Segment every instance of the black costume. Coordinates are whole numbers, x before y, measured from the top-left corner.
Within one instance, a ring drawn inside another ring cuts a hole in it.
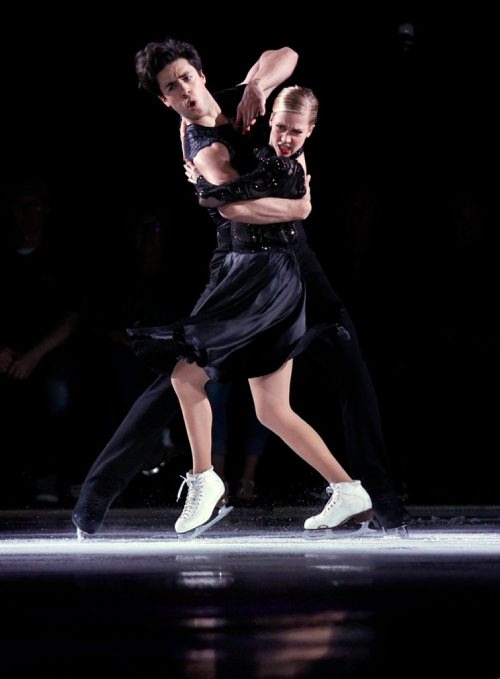
[[[371,497],[375,514],[385,528],[400,526],[409,518],[394,488],[384,444],[376,395],[349,314],[332,288],[317,258],[308,245],[302,224],[296,221],[293,225],[294,241],[291,246],[307,291],[306,305],[308,325],[315,326],[336,317],[339,322],[320,335],[314,344],[319,359],[334,363],[334,368],[326,368],[338,382],[340,400],[352,475],[361,480]],[[97,531],[110,505],[145,464],[153,443],[159,438],[163,429],[178,411],[179,405],[167,375],[160,375],[135,403],[88,473],[73,513],[73,523],[86,532],[93,533]],[[234,165],[240,174],[249,171],[252,162],[246,139],[235,131],[231,124],[210,128],[191,125],[187,127],[185,156],[192,161],[198,151],[214,142],[225,143]],[[220,269],[231,246],[231,227],[213,207],[211,213],[217,225],[217,245],[210,264],[211,278],[196,307],[200,308],[216,286]],[[229,119],[241,98],[243,85],[215,95],[223,111]]]
[[[165,326],[129,329],[129,335],[140,338],[140,353],[144,358],[149,337],[152,359],[149,363],[161,370],[168,361],[161,353],[174,350],[177,356],[198,364],[212,380],[223,381],[267,375],[277,370],[289,359],[299,355],[327,323],[333,324],[336,320],[333,316],[316,327],[306,329],[305,306],[305,290],[293,248],[297,233],[291,223],[256,225],[231,222],[229,247],[220,265],[215,283],[196,305],[189,317]],[[202,202],[217,207],[231,202],[273,195],[286,198],[302,197],[306,192],[303,166],[295,159],[303,153],[301,149],[289,158],[270,156],[263,150],[257,170],[219,186],[207,182],[202,175],[197,179],[197,192]],[[196,137],[196,125],[190,125],[188,141]]]

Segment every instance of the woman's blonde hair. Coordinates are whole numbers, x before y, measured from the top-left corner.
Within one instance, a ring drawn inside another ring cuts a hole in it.
[[[318,100],[311,89],[296,85],[284,88],[279,92],[274,102],[272,109],[273,113],[285,111],[295,113],[300,113],[308,115],[308,119],[309,124],[313,124],[317,123],[319,104]]]

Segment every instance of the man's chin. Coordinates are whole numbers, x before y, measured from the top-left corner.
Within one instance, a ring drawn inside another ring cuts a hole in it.
[[[194,109],[191,109],[186,112],[185,112],[183,117],[187,120],[191,122],[196,122],[202,118],[203,118],[204,114],[198,110]]]

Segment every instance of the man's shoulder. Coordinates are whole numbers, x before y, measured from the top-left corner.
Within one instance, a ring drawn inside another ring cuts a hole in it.
[[[196,124],[191,124],[186,129],[184,140],[184,155],[189,160],[193,160],[198,153],[203,149],[212,146],[213,144],[220,143],[227,147],[231,157],[234,153],[235,139],[235,134],[230,125],[226,125],[213,127],[208,127]]]
[[[224,144],[228,149],[231,157],[233,157],[236,151],[236,147],[239,146],[238,134],[230,123],[213,127],[206,127],[195,123],[187,126],[184,142],[184,153],[185,157],[191,160],[196,156],[199,151],[218,142]],[[213,96],[221,108],[224,115],[231,121],[235,119],[238,103],[240,102],[245,85],[236,85],[236,86],[216,91]]]

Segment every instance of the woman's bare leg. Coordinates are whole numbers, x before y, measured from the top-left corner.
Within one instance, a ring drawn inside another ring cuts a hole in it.
[[[249,381],[258,420],[276,434],[295,452],[315,469],[330,483],[345,481],[350,482],[351,478],[335,458],[317,432],[306,422],[292,410],[289,399],[292,368],[293,362],[290,360],[274,373],[261,377],[251,378]]]
[[[203,472],[211,467],[211,445],[212,411],[204,386],[208,380],[206,373],[196,364],[179,361],[172,374],[172,385],[179,399],[193,458],[193,474]]]
[[[291,409],[289,401],[292,362],[290,361],[272,375],[250,379],[250,386],[254,400],[257,416],[262,423],[274,432],[293,450],[321,474],[329,482],[331,497],[320,513],[307,519],[304,524],[305,530],[336,529],[348,523],[367,524],[372,515],[371,500],[359,481],[354,481],[333,456],[320,436],[301,418]]]
[[[216,506],[223,500],[225,491],[224,483],[211,466],[211,446],[212,410],[204,387],[208,379],[204,371],[198,365],[179,361],[172,374],[172,384],[179,399],[193,458],[193,470],[187,474],[178,494],[187,483],[188,491],[182,513],[175,523],[175,530],[182,535],[193,531],[209,521]]]

